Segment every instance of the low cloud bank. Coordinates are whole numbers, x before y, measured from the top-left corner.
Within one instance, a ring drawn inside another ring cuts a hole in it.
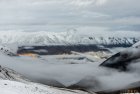
[[[18,72],[22,74],[31,80],[38,82],[43,82],[41,83],[47,84],[48,79],[53,81],[54,80],[58,81],[58,83],[62,84],[65,86],[70,86],[80,81],[86,77],[94,77],[92,78],[96,80],[95,81],[99,82],[100,86],[99,88],[98,86],[98,90],[111,89],[115,89],[119,88],[124,87],[132,83],[140,80],[139,78],[140,76],[140,70],[139,72],[140,63],[133,64],[129,66],[131,68],[129,72],[120,72],[116,70],[101,67],[97,66],[100,64],[99,62],[83,64],[66,64],[61,62],[54,57],[55,58],[48,58],[44,61],[45,60],[41,60],[34,58],[35,59],[28,57],[8,57],[4,55],[0,55],[0,59],[1,59],[0,65],[11,68]],[[94,89],[97,85],[95,84],[93,88]]]

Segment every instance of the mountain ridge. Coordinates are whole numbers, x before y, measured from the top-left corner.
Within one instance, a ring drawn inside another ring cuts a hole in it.
[[[82,45],[80,44],[85,45],[91,44],[100,45],[105,45],[103,46],[113,45],[117,46],[118,45],[132,45],[138,41],[140,40],[140,37],[138,32],[136,32],[132,35],[123,35],[123,33],[118,35],[118,33],[116,33],[108,32],[104,34],[101,34],[97,32],[89,32],[86,34],[87,33],[77,32],[49,32],[43,31],[33,32],[15,31],[1,31],[0,39],[0,43],[3,44],[10,44],[27,45]]]

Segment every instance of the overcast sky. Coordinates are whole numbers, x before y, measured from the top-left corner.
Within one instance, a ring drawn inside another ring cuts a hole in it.
[[[103,27],[108,28],[111,30],[117,30],[140,31],[140,0],[0,0],[0,23],[1,27],[0,28],[6,27],[21,26],[46,26],[53,25],[58,26],[56,25],[67,26],[78,26],[86,26]]]

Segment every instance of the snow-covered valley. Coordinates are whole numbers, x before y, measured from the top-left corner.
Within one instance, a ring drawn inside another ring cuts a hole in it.
[[[14,35],[9,32],[9,35],[4,35],[0,35],[1,42],[0,51],[0,65],[9,69],[9,74],[11,69],[15,71],[12,75],[19,75],[21,76],[16,76],[9,78],[3,75],[7,74],[7,72],[1,72],[1,78],[5,78],[0,81],[0,85],[1,93],[5,94],[9,94],[9,91],[13,92],[13,94],[19,94],[20,91],[24,91],[20,94],[60,94],[85,94],[90,92],[92,94],[107,90],[108,91],[112,90],[114,91],[131,88],[131,84],[140,81],[139,76],[140,78],[139,69],[139,56],[138,59],[134,57],[131,62],[138,62],[136,63],[131,63],[126,65],[129,71],[121,71],[115,68],[111,65],[116,64],[115,66],[119,66],[118,64],[122,61],[118,59],[112,60],[113,55],[119,52],[125,53],[127,52],[131,55],[137,56],[133,53],[139,53],[139,43],[137,43],[131,48],[126,48],[138,41],[139,39],[138,35],[134,38],[126,37],[127,41],[119,42],[115,39],[117,42],[110,40],[103,43],[100,39],[99,42],[91,42],[87,41],[78,43],[78,39],[73,39],[77,42],[73,42],[70,38],[68,43],[64,37],[65,36],[66,38],[70,35],[66,33],[58,33],[61,35],[56,36],[60,38],[55,39],[53,33],[49,34],[49,33],[44,34],[44,37],[40,32],[32,33],[34,32],[27,33],[23,32],[19,32]],[[83,35],[75,35],[75,38],[79,38],[79,40],[86,39],[80,36]],[[56,40],[63,39],[66,41],[56,42]],[[50,35],[53,41],[48,41],[48,36],[50,39]],[[37,41],[39,37],[41,38],[41,42],[35,42]],[[123,61],[123,62],[128,62],[126,57]],[[33,40],[27,37],[33,36]],[[110,43],[115,47],[109,47]],[[47,40],[42,40],[42,38],[47,38]],[[55,51],[54,52],[52,56],[51,51]],[[6,92],[6,86],[9,89]],[[108,44],[106,47],[104,43]],[[88,46],[92,44],[95,46]],[[104,61],[103,67],[101,66]],[[121,39],[125,38],[121,36]],[[25,39],[29,39],[26,42]],[[120,56],[115,58],[121,58]],[[42,84],[36,84],[40,82]],[[74,38],[74,35],[72,35],[72,37]],[[24,77],[26,78],[24,82]],[[87,92],[83,92],[83,90],[86,91]],[[21,52],[17,51],[21,50]],[[109,57],[109,61],[107,61],[108,59]],[[108,64],[106,67],[106,63]],[[131,78],[127,80],[127,78]],[[46,54],[39,54],[44,53]]]
[[[139,63],[134,64],[130,64],[129,68],[131,69],[127,72],[121,72],[115,69],[102,67],[99,67],[99,65],[114,53],[110,53],[115,51],[117,52],[122,50],[125,48],[121,49],[111,49],[111,52],[97,51],[99,52],[88,52],[84,53],[74,52],[73,50],[72,54],[54,55],[45,55],[25,54],[19,55],[15,53],[14,49],[15,45],[13,46],[9,46],[10,48],[7,46],[1,46],[0,58],[1,60],[0,65],[14,70],[24,76],[31,81],[44,84],[46,85],[53,86],[61,88],[78,89],[87,91],[92,93],[107,90],[116,90],[126,88],[124,87],[130,88],[132,87],[127,87],[128,86],[135,82],[139,81],[139,75],[140,77],[139,70]],[[15,84],[19,82],[9,82],[15,85],[8,87],[10,89],[17,86],[18,88],[13,89],[13,92],[18,89],[20,84],[22,84],[22,86],[20,86],[24,92],[24,94],[26,94],[25,92],[30,92],[35,91],[35,88],[33,84],[29,85],[25,86],[27,85],[21,83],[17,84]],[[59,93],[55,93],[54,87],[52,91],[53,93],[47,93],[46,92],[51,92],[45,89],[45,92],[46,93],[41,93],[40,94],[59,94]],[[64,90],[63,92],[63,89],[60,93],[61,94],[69,94],[69,92]],[[137,48],[135,49],[140,49],[136,47],[138,47],[139,43],[132,46]],[[4,93],[2,94],[7,94],[8,91],[0,91]],[[41,91],[36,91],[35,94],[37,94]],[[30,87],[29,90],[24,87]],[[7,87],[6,86],[2,88],[3,90]],[[131,78],[128,80],[124,80],[128,78]],[[38,88],[43,88],[39,86],[38,86]],[[31,94],[33,93],[28,93]],[[80,93],[75,93],[78,94]]]
[[[140,94],[140,11],[140,0],[0,0],[0,94]]]

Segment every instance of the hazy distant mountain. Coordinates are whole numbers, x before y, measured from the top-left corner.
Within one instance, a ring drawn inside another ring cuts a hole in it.
[[[18,46],[19,46],[18,53],[22,53],[31,52],[41,54],[61,54],[66,53],[70,54],[72,50],[73,51],[80,52],[99,51],[108,51],[107,47],[108,48],[115,47],[129,47],[134,44],[138,41],[140,40],[140,34],[137,32],[106,32],[108,31],[103,32],[105,33],[96,31],[97,32],[82,32],[78,31],[60,32],[48,32],[44,31],[32,32],[14,31],[1,31],[0,36],[0,43],[3,44],[14,44]]]
[[[5,44],[10,44],[12,43],[22,45],[68,45],[89,44],[101,45],[110,46],[129,46],[135,43],[139,40],[140,40],[140,36],[138,32],[133,32],[131,35],[131,32],[126,32],[126,34],[122,32],[123,33],[117,32],[104,32],[104,34],[97,31],[98,32],[81,32],[77,31],[69,32],[47,32],[43,31],[35,32],[30,32],[12,31],[1,31],[0,36],[0,43]]]

